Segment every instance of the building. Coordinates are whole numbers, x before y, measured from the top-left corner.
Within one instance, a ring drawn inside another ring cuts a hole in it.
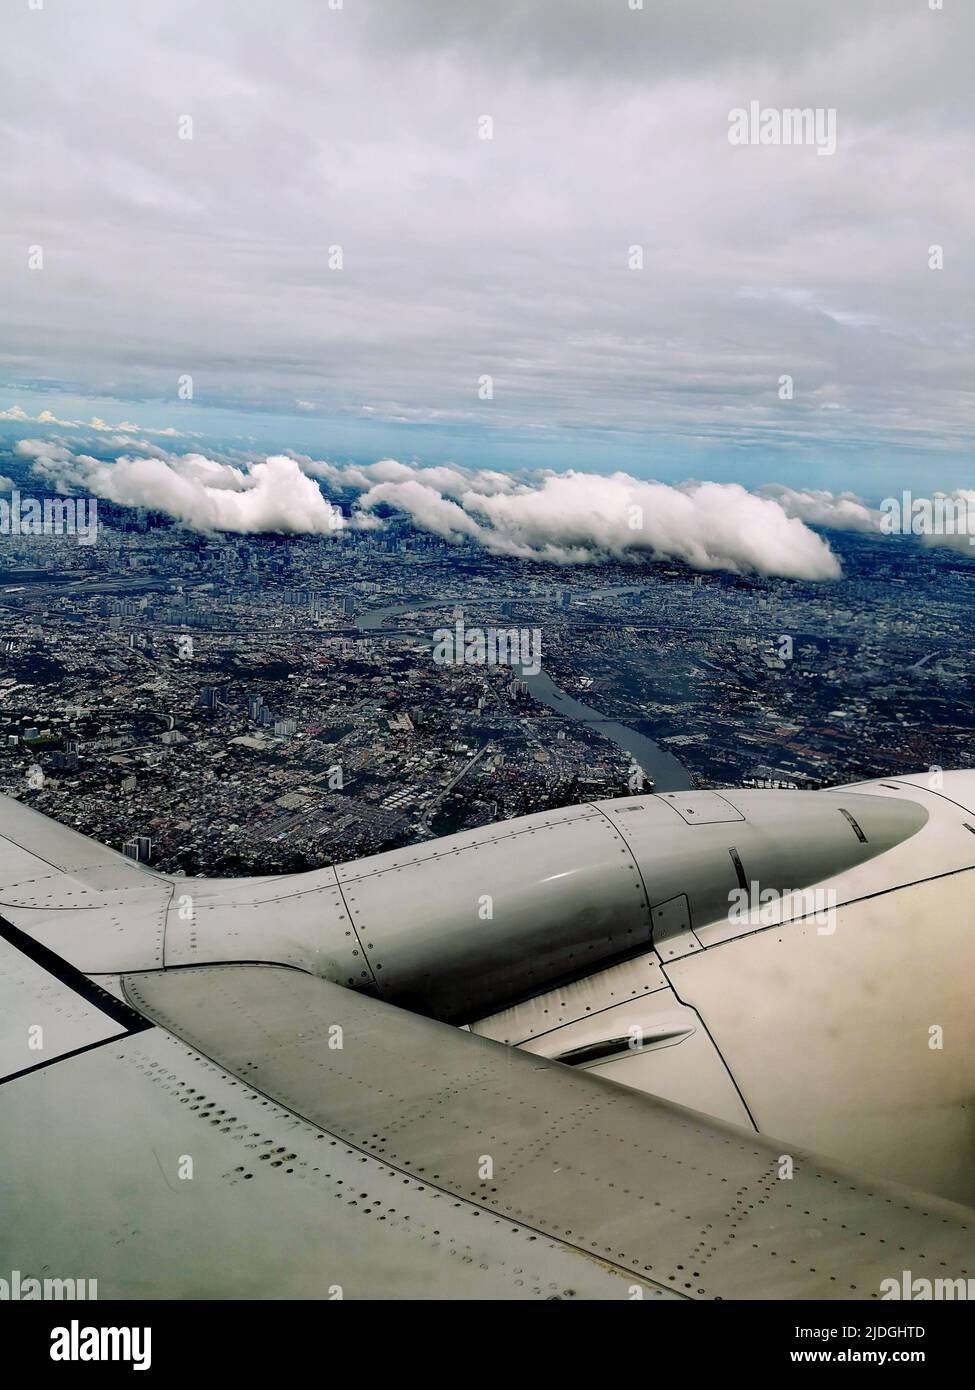
[[[140,835],[122,844],[122,852],[127,857],[141,863],[149,863],[151,858],[152,842],[150,836]]]

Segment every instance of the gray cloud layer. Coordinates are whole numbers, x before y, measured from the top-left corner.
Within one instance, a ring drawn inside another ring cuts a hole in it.
[[[970,228],[974,219],[971,60],[975,9],[954,0],[938,13],[919,0],[690,0],[631,11],[624,0],[349,0],[337,11],[318,1],[91,0],[86,5],[9,9],[0,54],[1,201],[0,272],[7,324],[2,362],[9,378],[70,379],[99,394],[174,396],[178,375],[192,372],[199,401],[229,399],[327,413],[552,429],[582,425],[783,453],[894,448],[917,454],[963,451],[972,441],[974,341],[960,309],[971,295]],[[832,159],[805,148],[731,148],[726,139],[728,110],[754,98],[768,105],[836,106],[840,141]],[[945,246],[945,270],[928,270],[928,245]],[[27,270],[28,246],[44,246],[44,271]],[[496,378],[493,402],[476,398],[481,374]],[[777,399],[780,374],[795,377],[795,400]],[[627,269],[628,247],[644,247],[645,270]],[[328,247],[343,246],[344,270],[328,270]],[[477,139],[477,119],[493,116],[494,140]],[[181,115],[193,117],[193,140],[176,138]]]

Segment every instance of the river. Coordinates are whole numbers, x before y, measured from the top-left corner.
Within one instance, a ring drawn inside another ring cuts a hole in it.
[[[558,687],[544,669],[532,676],[514,669],[513,674],[520,674],[534,697],[547,705],[567,720],[588,725],[629,755],[652,781],[656,792],[669,792],[689,789],[693,785],[688,771],[679,760],[648,737],[606,716],[568,695]],[[454,600],[447,605],[442,598],[404,602],[370,610],[359,615],[356,620],[359,630],[366,633],[379,631],[385,619],[428,607],[449,606],[452,611]],[[639,586],[622,586],[617,589],[601,589],[585,596],[591,598],[634,590]],[[401,629],[383,630],[401,635]],[[407,636],[416,630],[407,629]],[[446,619],[449,626],[453,619]]]
[[[687,770],[674,755],[662,748],[651,739],[605,716],[568,695],[558,688],[544,669],[536,675],[521,674],[532,695],[569,720],[589,725],[629,755],[655,783],[654,790],[658,792],[670,792],[692,788],[692,781]]]

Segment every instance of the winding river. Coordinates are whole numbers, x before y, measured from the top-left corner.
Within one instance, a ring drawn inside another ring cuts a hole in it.
[[[669,792],[692,788],[691,775],[677,758],[646,736],[605,716],[562,691],[544,669],[533,676],[512,668],[526,683],[532,695],[567,720],[588,725],[629,755],[653,782],[655,792]],[[442,598],[402,602],[370,610],[359,615],[356,620],[357,627],[362,633],[378,632],[386,618],[401,616],[425,608],[445,605]],[[632,586],[619,589],[603,589],[587,596],[594,597],[630,591]],[[415,627],[406,628],[382,629],[391,633],[415,634]]]

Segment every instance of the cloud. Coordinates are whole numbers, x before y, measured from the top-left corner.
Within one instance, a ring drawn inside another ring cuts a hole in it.
[[[948,503],[943,509],[947,519],[943,530],[935,529],[923,533],[921,537],[922,544],[929,547],[940,547],[952,549],[971,558],[975,558],[975,489],[955,489],[949,492],[935,492],[932,496],[932,502]]]
[[[129,436],[144,433],[173,438],[184,437],[182,432],[172,427],[158,428],[139,425],[126,420],[113,425],[94,415],[87,421],[61,419],[48,409],[41,410],[36,416],[31,416],[19,406],[12,406],[0,412],[0,419],[19,423],[33,423],[60,429],[77,429],[89,431],[99,434],[111,434],[116,433]]]
[[[390,513],[406,517],[415,527],[454,543],[472,543],[491,553],[564,565],[618,561],[680,560],[693,568],[821,580],[838,578],[841,567],[826,542],[772,497],[762,497],[736,484],[691,481],[677,486],[643,481],[622,473],[604,476],[580,472],[503,474],[453,465],[426,468],[389,459],[362,466],[281,455],[235,462],[194,454],[139,457],[124,453],[113,461],[72,454],[65,446],[48,440],[23,440],[16,452],[33,460],[33,472],[50,485],[66,489],[80,487],[121,505],[161,510],[188,528],[206,532],[334,534],[344,525],[375,530]],[[323,494],[322,485],[348,508],[348,518]]]
[[[78,486],[84,486],[84,473],[83,456],[74,454],[65,444],[49,439],[21,439],[15,443],[13,452],[17,457],[31,460],[31,473],[54,491],[72,494]]]
[[[293,458],[278,455],[239,466],[200,454],[166,455],[154,447],[146,458],[124,454],[111,461],[71,452],[66,446],[49,440],[31,439],[18,441],[14,453],[32,461],[31,472],[54,490],[71,492],[81,488],[120,505],[161,511],[191,530],[205,532],[311,534],[331,534],[342,526],[341,512],[328,501],[317,484]]]
[[[378,482],[359,498],[359,508],[366,512],[383,503],[409,517],[418,528],[434,533],[449,541],[455,541],[467,537],[484,541],[482,528],[460,505],[441,494],[435,485],[426,485],[420,481]]]
[[[210,532],[320,534],[334,533],[342,524],[341,513],[328,502],[315,482],[305,475],[294,460],[278,454],[242,470],[195,454],[169,460],[123,457],[112,463],[87,461],[84,485],[97,496],[125,505],[161,510],[192,529]]]
[[[491,524],[481,538],[488,549],[517,556],[571,563],[594,559],[679,559],[697,570],[721,570],[819,580],[839,578],[841,566],[825,541],[796,519],[788,517],[775,500],[759,497],[736,484],[690,482],[676,486],[638,480],[620,472],[608,477],[573,472],[545,477],[539,487],[506,495],[466,494],[465,506]]]
[[[819,527],[875,534],[887,534],[890,528],[890,519],[881,508],[873,508],[849,491],[835,495],[825,490],[809,489],[798,490],[771,483],[756,489],[757,494],[777,502],[786,515]],[[952,549],[970,558],[975,558],[975,489],[954,489],[949,491],[936,490],[926,496],[913,495],[922,512],[915,533],[924,547]],[[885,500],[894,505],[899,517],[902,510],[902,496],[895,496]],[[910,531],[911,516],[908,510],[906,523]]]
[[[475,545],[490,553],[555,564],[680,560],[692,568],[828,581],[840,576],[839,561],[817,528],[883,536],[890,528],[883,509],[850,492],[768,483],[751,490],[734,483],[691,480],[676,484],[640,479],[621,471],[606,475],[579,470],[515,470],[509,473],[450,464],[428,466],[386,458],[367,464],[332,462],[292,451],[284,454],[169,452],[151,442],[122,434],[95,436],[100,457],[73,450],[68,443],[49,438],[22,438],[13,447],[14,456],[30,461],[32,474],[55,492],[83,490],[121,505],[159,510],[189,529],[210,533],[332,534],[346,526],[360,530],[380,530],[395,515],[451,543]],[[961,519],[920,535],[924,545],[949,547],[971,557],[970,534],[975,535],[975,490],[956,489],[931,495],[956,504],[951,514]]]
[[[881,513],[851,492],[834,494],[826,490],[808,488],[799,490],[775,483],[756,488],[757,495],[775,500],[787,516],[826,528],[874,533],[881,531]]]

